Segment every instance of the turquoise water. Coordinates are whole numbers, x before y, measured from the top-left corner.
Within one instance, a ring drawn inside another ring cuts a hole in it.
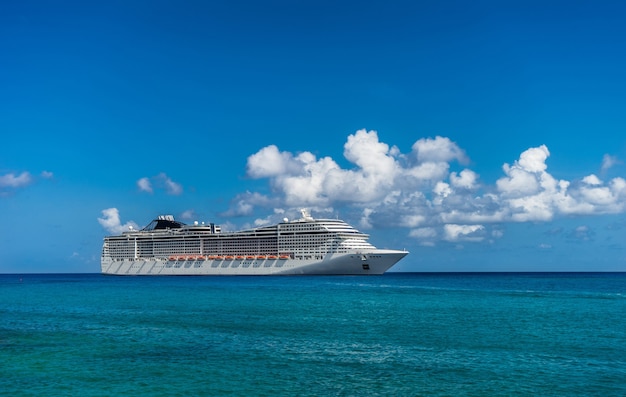
[[[626,395],[626,274],[390,274],[367,277],[121,277],[94,275],[0,275],[0,395],[90,396],[133,395],[162,396],[279,396],[621,396]]]

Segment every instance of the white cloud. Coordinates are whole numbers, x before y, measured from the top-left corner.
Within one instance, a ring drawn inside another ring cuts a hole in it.
[[[45,179],[52,179],[54,176],[53,172],[47,171],[45,171],[45,170],[40,173],[41,177]]]
[[[291,153],[284,152],[280,152],[277,146],[271,145],[262,149],[258,152],[248,158],[248,175],[253,178],[260,178],[280,176],[286,173],[297,173],[301,168],[301,164],[298,163],[298,159],[294,159]]]
[[[252,214],[255,207],[263,207],[267,208],[272,206],[274,204],[280,204],[275,200],[271,200],[268,196],[255,192],[249,192],[249,191],[238,195],[231,201],[229,210],[226,211],[219,215],[226,217],[246,216]]]
[[[368,132],[364,129],[357,131],[354,135],[350,135],[344,147],[344,155],[346,159],[355,164],[361,169],[363,176],[371,178],[375,183],[380,178],[394,177],[398,171],[398,166],[395,160],[390,153],[390,149],[388,145],[379,141],[376,131],[372,131]],[[390,183],[393,181],[380,181]]]
[[[165,190],[167,194],[174,195],[178,195],[182,194],[183,190],[182,185],[174,181],[164,173],[161,173],[156,176],[150,178],[146,177],[142,177],[136,182],[138,187],[140,191],[150,193],[154,193],[154,186],[161,189]]]
[[[604,172],[616,165],[621,163],[617,157],[609,155],[610,154],[605,154],[603,157],[602,165],[601,167],[601,171]]]
[[[190,209],[191,210],[187,210],[181,213],[181,219],[188,220],[186,221],[192,220],[197,217],[194,210]]]
[[[624,211],[626,186],[626,181],[621,178],[615,178],[607,186],[596,178],[591,181],[595,183],[584,183],[579,189],[579,194],[583,200],[594,208],[594,212],[603,213],[618,213]]]
[[[275,224],[285,219],[285,211],[281,209],[275,208],[274,213],[264,218],[258,218],[254,220],[253,225],[255,227],[260,227],[268,225]]]
[[[596,185],[594,186],[600,185],[602,184],[601,180],[595,175],[592,174],[592,175],[587,176],[582,179],[582,182],[589,185]]]
[[[542,172],[546,170],[548,166],[544,163],[550,154],[548,149],[545,144],[539,147],[533,148],[528,149],[520,155],[520,159],[516,163],[516,165],[525,170],[529,172]]]
[[[507,176],[507,177],[499,179],[496,183],[498,189],[503,195],[511,197],[524,197],[538,192],[539,186],[538,175],[531,173],[519,168],[510,168],[507,163],[503,168]]]
[[[137,185],[140,191],[148,192],[149,193],[153,193],[153,190],[152,185],[149,178],[147,177],[143,177],[137,181]]]
[[[449,164],[444,162],[428,162],[426,163],[422,163],[410,168],[403,170],[403,172],[406,176],[414,178],[418,181],[422,181],[441,180],[445,178],[448,173],[449,168]]]
[[[382,198],[393,187],[395,179],[400,173],[401,169],[396,162],[394,155],[398,151],[379,141],[376,131],[359,130],[354,135],[350,135],[344,147],[344,156],[358,167],[354,170],[342,170],[335,161],[328,157],[318,159],[311,152],[303,152],[296,156],[286,152],[281,152],[273,145],[265,147],[248,158],[247,175],[253,178],[269,177],[273,186],[285,194],[285,200],[288,205],[327,205],[334,201],[347,201],[368,202]]]
[[[453,192],[449,184],[441,181],[436,183],[433,189],[434,197],[432,201],[434,205],[442,205],[446,197],[450,196]]]
[[[448,241],[454,242],[459,241],[468,241],[472,242],[482,241],[485,237],[479,233],[485,229],[483,225],[465,225],[451,224],[447,224],[443,226],[444,234],[444,239]]]
[[[438,237],[437,229],[429,227],[424,227],[426,228],[422,228],[412,229],[409,233],[409,237],[413,237],[413,238],[417,239],[419,245],[427,247],[431,247],[435,246],[435,241]]]
[[[181,195],[183,190],[181,185],[180,184],[175,182],[164,173],[162,173],[157,177],[161,180],[165,187],[167,193],[171,195]]]
[[[441,181],[436,183],[435,187],[433,189],[433,193],[434,193],[438,196],[444,198],[448,196],[453,192],[449,184]]]
[[[370,222],[369,217],[373,212],[373,210],[369,208],[364,208],[362,212],[362,215],[359,224],[361,228],[366,229],[370,229],[372,226]]]
[[[132,221],[126,222],[125,224],[121,224],[118,208],[109,208],[102,211],[103,218],[98,218],[98,221],[105,230],[112,234],[119,234],[130,229],[131,227],[135,229],[139,229],[138,225]]]
[[[572,230],[568,235],[568,238],[579,241],[583,242],[592,240],[594,236],[594,233],[592,229],[585,225],[581,225]]]
[[[524,196],[508,200],[507,204],[510,208],[512,221],[520,222],[537,221],[548,221],[552,219],[554,215],[554,210],[551,204],[550,195],[545,193],[539,193],[539,194]]]
[[[468,169],[465,169],[458,174],[455,172],[451,172],[450,177],[451,185],[457,188],[472,189],[476,188],[476,184],[478,177],[476,173]]]
[[[542,179],[547,168],[545,162],[549,154],[547,147],[544,145],[536,148],[531,148],[523,152],[520,157],[512,166],[504,163],[503,167],[506,177],[499,179],[496,183],[498,189],[503,195],[513,197],[525,197],[539,192]]]
[[[610,181],[609,186],[612,192],[616,195],[618,201],[619,200],[623,200],[626,196],[626,180],[622,178],[618,177],[613,179]]]
[[[623,212],[625,203],[621,178],[615,178],[607,185],[596,176],[592,174],[583,178],[577,183],[561,180],[557,180],[547,172],[547,166],[545,162],[549,154],[547,147],[543,146],[529,149],[521,154],[520,159],[511,166],[505,164],[503,168],[507,176],[498,180],[496,184],[500,193],[500,198],[504,207],[511,211],[509,220],[520,222],[533,221],[548,221],[559,215],[584,215]]]
[[[284,208],[315,207],[322,210],[335,206],[352,208],[352,218],[361,228],[392,227],[410,228],[413,237],[439,230],[436,235],[423,240],[445,239],[449,241],[476,242],[501,237],[502,232],[496,225],[505,222],[543,222],[562,216],[619,213],[626,211],[626,179],[614,178],[606,182],[592,174],[577,180],[559,180],[549,173],[547,162],[550,152],[545,145],[529,148],[521,152],[518,159],[502,166],[504,175],[491,186],[480,181],[477,173],[469,168],[457,169],[470,161],[463,150],[449,138],[441,137],[419,139],[412,145],[410,154],[403,154],[398,147],[381,142],[376,131],[359,130],[347,137],[343,154],[351,166],[343,169],[330,157],[318,158],[310,152],[295,154],[280,151],[274,144],[263,148],[248,158],[247,175],[252,178],[267,178],[273,191],[271,197],[249,192],[238,196],[231,204],[230,213],[236,215],[252,215],[257,208]],[[615,158],[607,158],[604,164],[614,164]]]
[[[409,236],[414,237],[420,239],[431,239],[436,237],[437,236],[437,232],[435,228],[429,227],[424,227],[426,228],[421,228],[413,229],[409,232]]]
[[[0,175],[0,188],[17,188],[26,186],[32,182],[32,177],[29,172],[25,171],[18,175],[16,175],[13,173],[9,173],[4,175]]]
[[[9,196],[17,189],[23,188],[34,183],[38,179],[45,180],[43,179],[49,180],[54,178],[54,174],[52,172],[44,170],[37,175],[33,176],[30,172],[24,171],[18,174],[14,173],[7,173],[3,175],[0,175],[0,197],[5,197]]]
[[[404,227],[416,227],[425,223],[426,223],[427,219],[425,215],[419,214],[407,214],[403,216],[402,217],[399,222],[399,226]]]
[[[502,230],[496,229],[494,230],[492,230],[491,235],[493,238],[498,239],[503,237],[504,233]]]
[[[300,203],[308,205],[323,205],[329,202],[329,196],[334,197],[345,188],[345,172],[340,170],[336,163],[331,158],[323,158],[318,160],[310,153],[306,152],[299,155],[296,159],[299,162],[293,163],[292,172],[276,179],[275,182],[276,187],[284,192],[287,204],[296,206]]]
[[[464,151],[448,138],[438,136],[432,140],[431,138],[421,139],[415,142],[412,148],[419,162],[443,162],[447,163],[453,160],[456,160],[464,164],[467,160]]]

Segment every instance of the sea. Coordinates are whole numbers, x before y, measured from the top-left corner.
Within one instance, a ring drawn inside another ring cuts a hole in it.
[[[184,277],[128,277],[93,274],[0,274],[0,395],[5,396],[604,396],[626,396],[626,273],[388,273],[382,276]]]

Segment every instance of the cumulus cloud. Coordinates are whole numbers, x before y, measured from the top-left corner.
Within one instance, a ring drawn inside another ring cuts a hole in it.
[[[545,175],[543,173],[547,167],[545,162],[549,154],[547,147],[543,145],[537,148],[531,148],[523,152],[520,157],[512,166],[508,164],[504,164],[503,169],[506,177],[500,179],[496,182],[498,189],[503,195],[511,197],[526,197],[537,193],[540,189],[541,178]]]
[[[357,166],[356,170],[342,170],[335,161],[328,157],[318,159],[313,153],[305,152],[295,155],[285,152],[280,152],[276,146],[272,145],[262,149],[248,158],[247,175],[252,178],[270,178],[272,186],[278,191],[283,193],[286,205],[315,205],[324,206],[336,201],[346,201],[369,202],[382,198],[392,186],[401,169],[394,156],[395,151],[387,145],[379,141],[376,131],[359,130],[349,137],[344,147],[344,156]]]
[[[503,168],[506,176],[498,180],[496,184],[500,194],[500,198],[503,208],[510,212],[509,220],[522,222],[529,221],[548,221],[559,215],[572,215],[618,213],[623,211],[625,203],[624,188],[624,179],[616,178],[606,184],[593,174],[584,177],[575,183],[568,181],[555,179],[547,170],[546,160],[550,154],[546,145],[535,148],[531,148],[522,153],[519,160],[512,166],[505,164]]]
[[[450,179],[451,185],[457,188],[472,189],[476,188],[477,178],[478,180],[478,175],[474,172],[468,169],[465,169],[458,174],[455,172],[450,173]]]
[[[438,136],[433,139],[429,138],[425,139],[421,139],[415,142],[412,148],[419,162],[428,162],[433,163],[444,162],[448,163],[454,159],[464,164],[467,160],[464,151],[448,138]]]
[[[103,228],[108,232],[112,234],[119,234],[130,229],[131,227],[135,229],[139,229],[138,225],[135,222],[131,221],[122,224],[120,220],[119,212],[117,208],[110,208],[102,210],[102,217],[97,220]]]
[[[399,227],[411,229],[408,234],[426,244],[436,240],[455,242],[480,242],[502,237],[502,231],[497,225],[506,222],[538,222],[549,221],[559,216],[619,213],[626,211],[626,179],[616,178],[606,181],[591,173],[577,180],[558,179],[548,172],[548,160],[551,154],[546,145],[527,148],[513,162],[502,165],[503,175],[490,185],[480,181],[478,173],[466,167],[470,161],[464,150],[449,138],[441,137],[417,139],[408,154],[380,140],[377,132],[363,129],[349,135],[344,146],[343,156],[352,166],[343,168],[331,157],[317,157],[309,152],[294,153],[281,151],[276,145],[264,147],[247,159],[247,176],[254,179],[267,179],[272,190],[271,199],[261,193],[245,192],[232,201],[229,215],[252,215],[257,208],[296,208],[303,206],[323,209],[335,207],[350,208],[351,217],[364,229],[379,227]],[[604,156],[603,170],[617,163],[616,158]]]
[[[174,181],[164,173],[161,173],[151,178],[147,177],[142,177],[136,182],[137,186],[140,191],[149,193],[153,193],[155,187],[161,189],[165,190],[167,194],[174,195],[178,195],[182,194],[183,190],[182,185]]]
[[[280,152],[277,146],[271,145],[262,149],[258,152],[248,158],[248,175],[253,178],[275,177],[293,171],[297,172],[300,167],[299,160],[293,158],[292,153]]]

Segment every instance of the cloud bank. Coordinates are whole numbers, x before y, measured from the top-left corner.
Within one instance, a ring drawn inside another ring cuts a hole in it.
[[[304,206],[333,213],[333,208],[348,206],[359,213],[360,227],[364,228],[392,226],[410,228],[409,235],[428,245],[438,240],[460,242],[488,241],[501,235],[501,231],[491,226],[507,222],[532,222],[549,221],[559,216],[622,213],[626,207],[626,180],[619,178],[604,181],[593,173],[575,181],[559,180],[549,173],[546,162],[550,155],[549,149],[544,145],[528,148],[513,162],[502,166],[503,175],[492,185],[482,184],[477,173],[466,167],[470,160],[464,150],[447,137],[421,138],[413,144],[410,152],[405,154],[397,148],[380,141],[377,132],[362,129],[349,136],[344,146],[343,156],[354,166],[348,169],[341,168],[336,161],[329,157],[318,158],[310,152],[294,153],[282,151],[275,145],[265,147],[248,157],[247,176],[254,179],[267,179],[272,190],[271,196],[251,191],[238,196],[231,204],[229,215],[249,215],[254,213],[254,208],[294,208]],[[619,162],[615,157],[605,155],[601,170],[605,171]]]

